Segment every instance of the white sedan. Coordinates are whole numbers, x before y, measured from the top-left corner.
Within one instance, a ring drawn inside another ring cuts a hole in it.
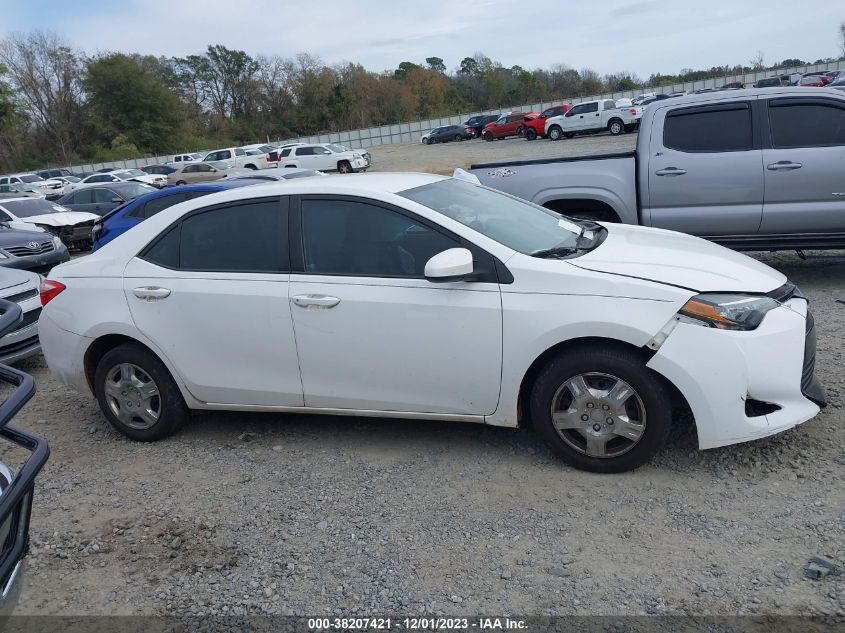
[[[465,181],[426,174],[370,174],[353,177],[304,178],[213,193],[162,210],[93,254],[56,267],[42,286],[41,340],[48,366],[61,382],[95,396],[105,416],[116,429],[135,440],[154,441],[176,432],[196,409],[334,414],[459,421],[514,427],[529,420],[557,453],[578,468],[601,472],[627,471],[648,461],[667,441],[675,402],[692,410],[701,449],[774,435],[815,416],[825,396],[813,376],[815,341],[806,301],[782,274],[752,259],[697,238],[663,230],[571,220],[527,202]]]
[[[138,169],[123,169],[107,172],[95,173],[67,186],[65,190],[70,191],[94,185],[101,185],[105,183],[124,182],[130,181],[139,182],[160,188],[162,188],[167,185],[167,177],[160,174],[148,174]]]
[[[93,224],[101,218],[93,213],[74,211],[42,198],[21,197],[17,198],[0,199],[0,220],[12,228],[30,230],[37,227],[54,235],[69,247],[86,248],[91,245]]]

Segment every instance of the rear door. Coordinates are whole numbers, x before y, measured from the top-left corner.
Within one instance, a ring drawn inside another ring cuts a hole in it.
[[[87,187],[75,191],[65,203],[68,207],[75,211],[94,213],[94,191],[97,187]]]
[[[755,131],[754,100],[671,108],[651,105],[662,110],[653,118],[649,155],[640,159],[647,162],[648,192],[641,192],[645,222],[650,221],[652,226],[680,231],[700,236],[745,236],[757,234],[762,215],[763,185],[762,152],[760,148],[759,132]]]
[[[763,156],[765,187],[765,198],[760,232],[765,234],[820,233],[828,235],[832,233],[845,234],[845,101],[829,97],[808,97],[801,96],[768,99],[768,131],[770,138],[764,140]]]
[[[127,265],[124,275],[125,296],[137,328],[155,342],[176,369],[190,392],[202,402],[241,406],[303,406],[303,397],[288,296],[289,277],[287,199],[272,197],[220,204],[193,211],[164,232]]]

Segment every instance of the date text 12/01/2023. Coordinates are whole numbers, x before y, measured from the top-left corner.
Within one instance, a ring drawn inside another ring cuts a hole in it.
[[[390,618],[367,617],[357,617],[355,618],[308,618],[308,629],[313,631],[332,630],[424,630],[428,631],[451,630],[526,630],[526,621],[507,617],[445,618],[429,617]]]

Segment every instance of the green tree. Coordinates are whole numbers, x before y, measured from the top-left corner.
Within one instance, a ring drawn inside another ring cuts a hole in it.
[[[88,118],[100,141],[111,146],[114,139],[118,139],[118,145],[132,145],[143,151],[164,152],[176,148],[180,139],[181,125],[181,105],[176,94],[167,88],[135,58],[115,52],[89,61],[83,83],[88,97],[86,108]]]
[[[465,75],[476,76],[480,74],[480,69],[478,61],[472,57],[465,57],[460,64],[459,73]]]
[[[446,70],[446,67],[443,59],[438,57],[429,57],[425,60],[428,65],[429,69],[442,74],[445,74]]]
[[[408,61],[404,61],[399,64],[397,69],[394,72],[394,77],[398,79],[403,80],[407,77],[408,73],[412,70],[420,68],[420,66],[414,63]]]

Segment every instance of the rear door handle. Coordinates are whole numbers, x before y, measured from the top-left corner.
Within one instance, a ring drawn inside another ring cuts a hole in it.
[[[785,170],[793,170],[801,168],[803,164],[785,160],[781,161],[767,165],[767,169],[772,171]]]
[[[133,294],[138,298],[147,301],[155,301],[163,299],[169,296],[172,293],[170,289],[154,286],[147,286],[143,287],[138,287],[133,290]]]
[[[657,170],[654,175],[661,176],[678,176],[686,174],[686,170],[673,167],[666,167],[668,168]]]
[[[339,304],[341,300],[339,298],[331,296],[318,294],[304,294],[302,295],[297,295],[292,298],[294,304],[300,307],[308,309],[329,309],[334,307]]]

